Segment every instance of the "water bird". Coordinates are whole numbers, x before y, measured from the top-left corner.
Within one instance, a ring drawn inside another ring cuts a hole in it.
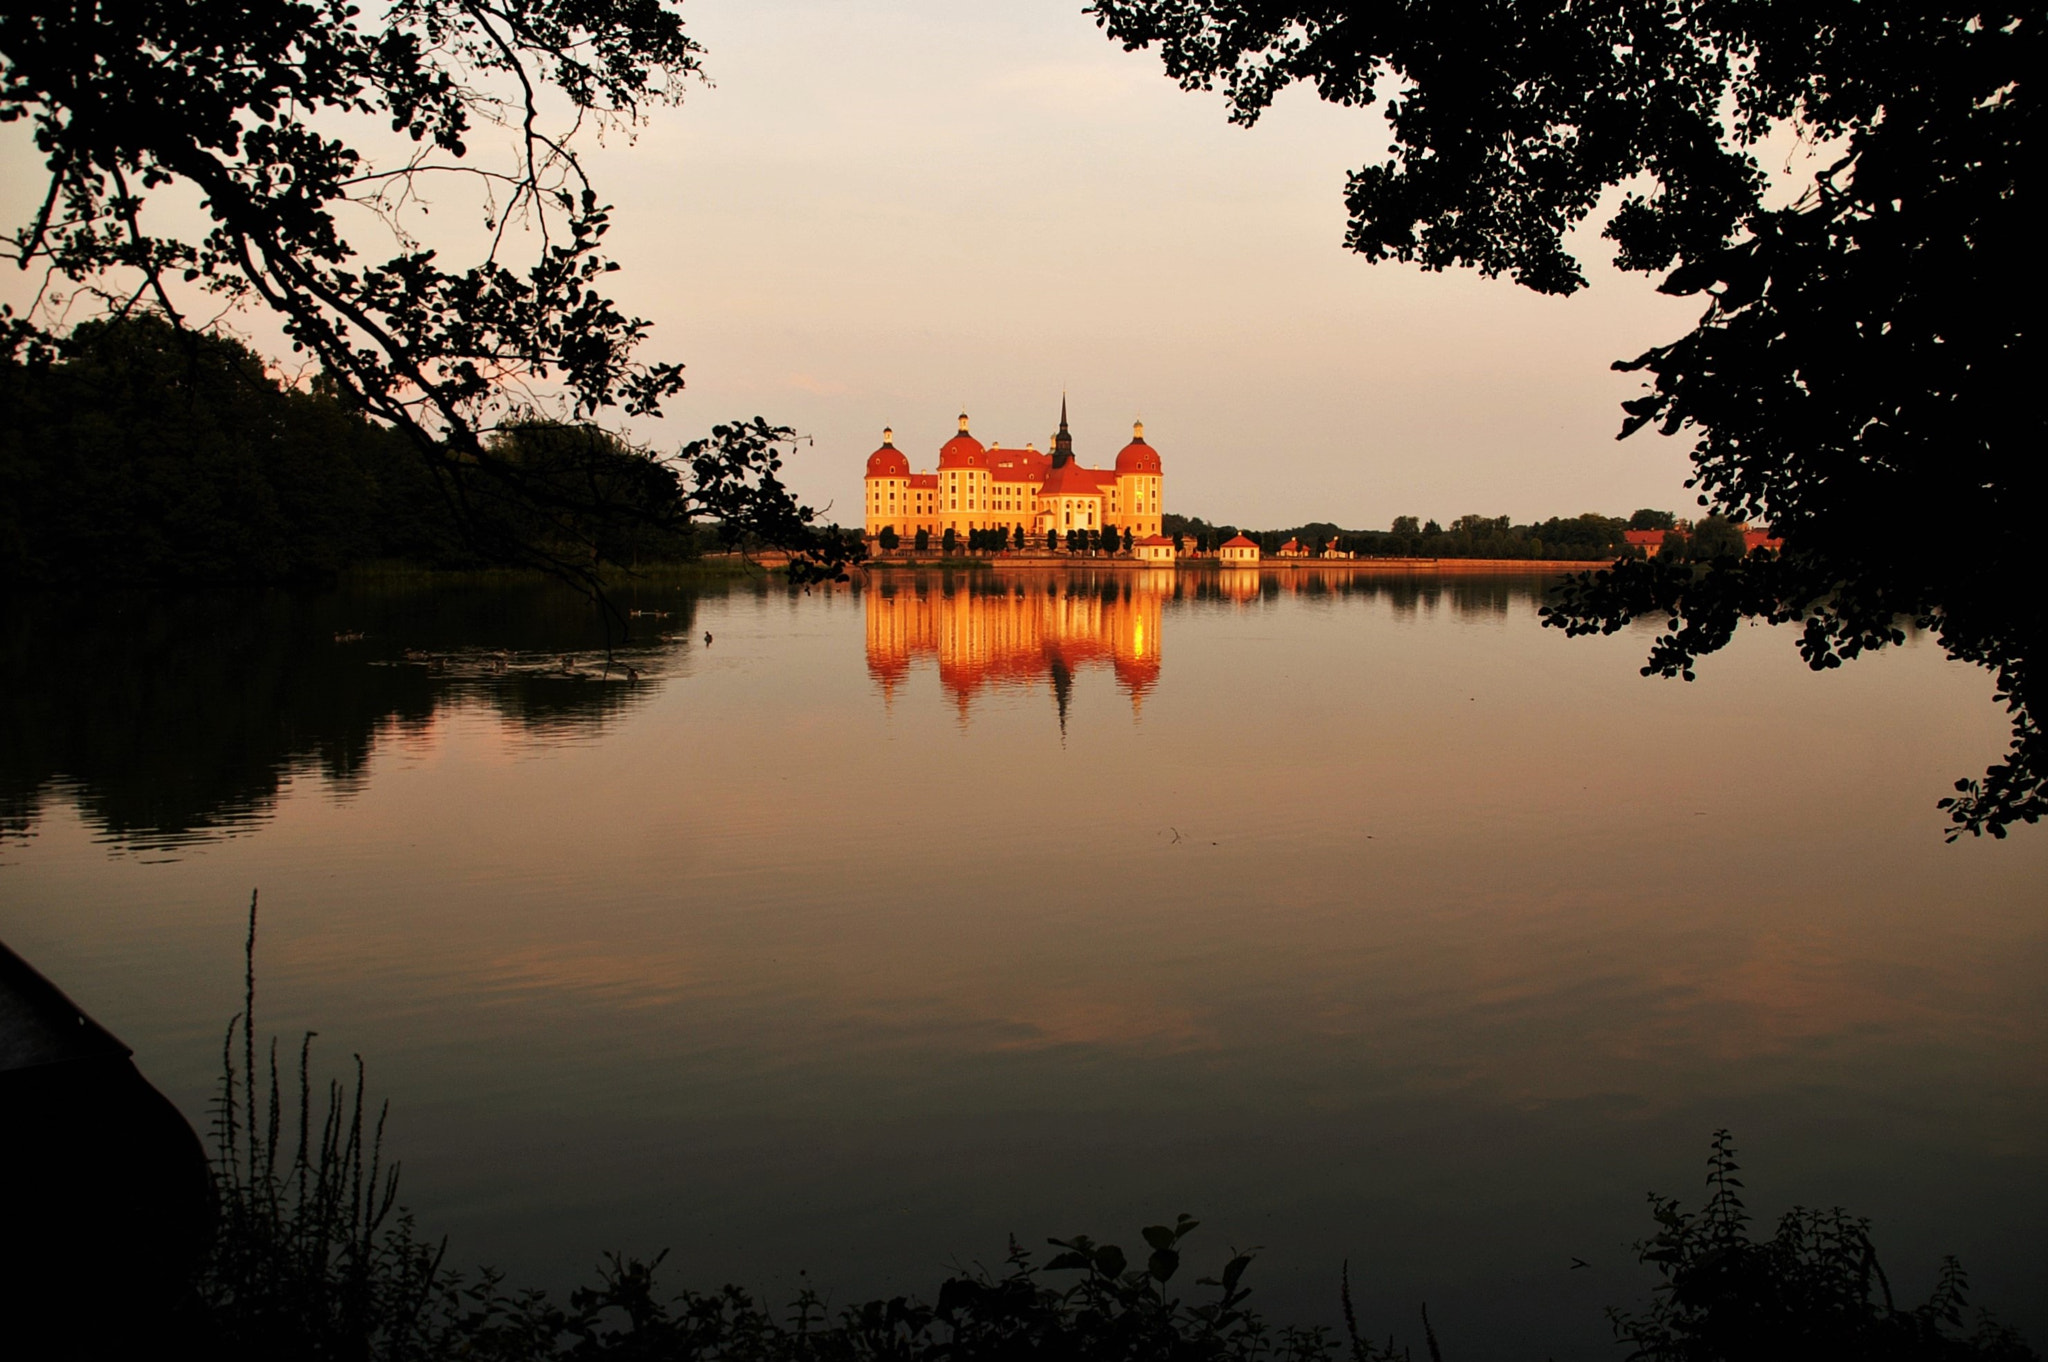
[[[707,630],[704,635],[704,643],[707,648],[713,643],[713,635]]]
[[[564,675],[578,675],[575,663],[575,659],[573,655],[563,655],[560,661],[560,672]]]

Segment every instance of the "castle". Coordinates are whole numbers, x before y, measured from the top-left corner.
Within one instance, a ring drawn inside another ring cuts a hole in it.
[[[937,473],[912,473],[907,457],[893,445],[893,430],[884,429],[882,446],[868,457],[865,478],[864,533],[872,541],[888,528],[907,540],[922,530],[939,539],[949,529],[963,537],[971,530],[1023,528],[1027,537],[1041,544],[1047,531],[1101,530],[1107,526],[1142,539],[1161,535],[1163,471],[1159,455],[1144,439],[1142,422],[1134,424],[1132,441],[1118,454],[1113,471],[1083,468],[1074,458],[1064,397],[1050,456],[1027,444],[1020,450],[982,444],[969,433],[969,416],[960,414],[958,432],[940,448]]]

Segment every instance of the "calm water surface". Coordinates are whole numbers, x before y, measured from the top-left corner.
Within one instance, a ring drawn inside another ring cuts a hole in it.
[[[0,607],[0,933],[117,1033],[197,1124],[205,1119],[225,1021],[238,1007],[242,910],[262,888],[261,1024],[288,1037],[312,1028],[332,1069],[363,1053],[422,1225],[523,1281],[565,1286],[607,1249],[670,1250],[680,1279],[789,1289],[799,1268],[836,1299],[933,1287],[948,1268],[1078,1230],[1121,1241],[1183,1209],[1203,1218],[1196,1259],[1260,1244],[1256,1299],[1281,1318],[1330,1320],[1345,1258],[1369,1321],[1410,1334],[1422,1299],[1456,1358],[1613,1356],[1600,1307],[1639,1300],[1648,1281],[1631,1260],[1652,1188],[1697,1201],[1710,1132],[1736,1130],[1756,1211],[1838,1202],[1870,1217],[1899,1290],[1924,1295],[1942,1251],[1962,1255],[1981,1303],[2048,1341],[2048,831],[1946,846],[1934,800],[2004,746],[1987,679],[1923,641],[1818,677],[1770,630],[1747,633],[1691,686],[1636,675],[1648,634],[1574,642],[1538,627],[1536,580],[908,573],[862,590],[642,590],[628,680],[599,675],[597,630],[576,600],[542,588],[356,588],[332,595],[40,600]]]

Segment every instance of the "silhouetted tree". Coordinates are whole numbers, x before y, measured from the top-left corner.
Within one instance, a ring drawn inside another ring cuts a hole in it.
[[[681,365],[635,358],[649,324],[620,311],[600,286],[615,267],[600,250],[611,216],[585,175],[575,134],[630,128],[698,75],[699,51],[674,8],[644,0],[412,0],[390,6],[222,4],[107,7],[27,0],[0,9],[0,122],[25,122],[48,174],[0,255],[48,281],[26,314],[0,314],[6,356],[33,370],[67,358],[67,319],[83,306],[123,320],[151,311],[184,337],[209,328],[186,314],[223,298],[269,309],[344,407],[403,434],[465,540],[487,557],[548,568],[596,589],[592,568],[606,541],[645,522],[641,483],[617,477],[616,449],[594,441],[581,447],[596,460],[585,479],[511,460],[490,435],[530,418],[544,394],[563,423],[585,425],[608,413],[651,418],[684,387]],[[798,575],[841,575],[851,552],[843,536],[823,533],[775,476],[791,432],[758,419],[721,426],[662,463],[681,488],[677,512],[799,550]],[[414,239],[425,199],[446,203],[456,186],[473,186],[484,230],[478,255],[464,265]],[[206,207],[204,229],[180,228],[192,215],[153,207],[189,199]],[[469,154],[494,124],[509,158]],[[368,233],[387,230],[387,259],[364,254]],[[364,149],[395,138],[389,160]]]
[[[1959,830],[1995,833],[2048,812],[2048,740],[2032,707],[2030,660],[2047,630],[2032,512],[2044,499],[2044,412],[2033,393],[2041,349],[2028,280],[2039,275],[2033,161],[2042,16],[2037,9],[1934,2],[1679,5],[1623,0],[1596,9],[1550,0],[1524,5],[1372,6],[1265,0],[1093,0],[1097,22],[1129,48],[1158,45],[1169,73],[1188,89],[1225,85],[1234,121],[1251,123],[1296,80],[1343,105],[1369,105],[1388,87],[1389,157],[1349,176],[1347,245],[1371,259],[1478,268],[1547,293],[1572,293],[1585,282],[1565,236],[1618,187],[1605,229],[1621,269],[1663,273],[1660,290],[1705,302],[1692,331],[1618,366],[1649,376],[1650,391],[1627,404],[1623,435],[1653,424],[1667,435],[1689,430],[1700,504],[1735,521],[1767,521],[1786,544],[1778,556],[1623,562],[1570,583],[1545,619],[1572,634],[1615,632],[1640,616],[1675,621],[1652,647],[1646,672],[1686,677],[1747,618],[1799,625],[1799,649],[1816,670],[1903,640],[1902,617],[1936,633],[1951,656],[1991,668],[2013,727],[2007,758],[1943,802]],[[1819,171],[1797,195],[1777,194],[1754,149],[1781,127],[1816,154]],[[1937,534],[1873,533],[1879,524],[1966,526],[1967,551]]]
[[[944,553],[951,554],[955,552],[958,546],[958,536],[955,528],[949,527],[944,530],[942,540],[942,549]]]
[[[916,551],[920,553],[928,552],[930,547],[930,534],[928,528],[921,527],[915,531],[913,544]]]
[[[1671,512],[1646,508],[1637,510],[1629,517],[1628,528],[1635,530],[1669,530],[1675,528],[1675,516]]]
[[[1026,532],[1023,525],[1020,523],[1014,526],[1013,537],[1013,545],[1016,551],[1021,552],[1026,548]]]
[[[877,537],[882,548],[886,551],[894,551],[900,544],[900,537],[892,524],[882,528]]]
[[[1708,562],[1719,559],[1742,558],[1747,550],[1742,530],[1726,517],[1710,514],[1694,525],[1690,536],[1688,557],[1697,562]]]
[[[1127,527],[1122,532],[1122,550],[1127,553],[1133,551],[1134,545],[1134,536],[1131,528]]]

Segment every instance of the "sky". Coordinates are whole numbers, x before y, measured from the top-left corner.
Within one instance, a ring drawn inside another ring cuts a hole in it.
[[[1502,280],[1369,263],[1343,250],[1345,172],[1385,154],[1377,112],[1335,108],[1293,89],[1251,130],[1228,124],[1221,96],[1179,91],[1152,53],[1124,53],[1070,0],[687,0],[683,10],[712,82],[589,157],[600,195],[614,204],[615,297],[655,325],[646,356],[686,363],[689,392],[636,436],[670,449],[725,419],[762,415],[808,436],[786,471],[795,490],[836,520],[858,523],[862,464],[888,425],[916,468],[930,468],[963,407],[981,440],[1045,445],[1065,391],[1081,460],[1107,465],[1140,417],[1165,464],[1167,510],[1263,528],[1327,519],[1353,528],[1385,527],[1394,516],[1626,514],[1641,505],[1687,511],[1685,440],[1645,434],[1617,443],[1621,403],[1641,382],[1608,366],[1689,329],[1700,303],[1658,296],[1648,278],[1614,272],[1594,230],[1579,241],[1593,286],[1570,299],[1543,298]],[[37,186],[34,161],[17,137],[4,144],[9,219]]]

